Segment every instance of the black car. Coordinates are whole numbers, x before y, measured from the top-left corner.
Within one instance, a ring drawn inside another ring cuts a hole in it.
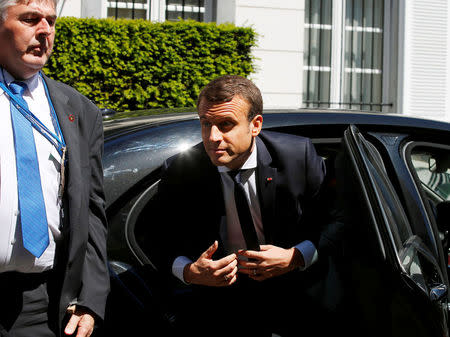
[[[356,335],[383,336],[448,336],[448,230],[450,223],[450,123],[401,116],[344,111],[269,111],[264,112],[264,129],[310,137],[318,153],[324,158],[327,166],[327,183],[335,194],[330,199],[339,200],[343,208],[346,227],[339,252],[329,273],[330,282],[329,296],[334,296],[338,282],[343,284],[345,291],[342,296],[350,311],[345,316]],[[135,225],[140,213],[157,192],[161,164],[169,157],[187,149],[201,141],[200,127],[197,115],[193,113],[178,113],[173,115],[147,116],[106,120],[104,124],[105,135],[104,172],[109,228],[108,249],[111,269],[112,289],[108,302],[105,328],[107,335],[153,335],[170,335],[176,325],[178,305],[189,305],[189,288],[166,275],[161,275],[152,263],[152,250],[145,238],[156,224],[149,218],[145,227]]]

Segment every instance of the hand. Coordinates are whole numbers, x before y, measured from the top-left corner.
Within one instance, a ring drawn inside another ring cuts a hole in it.
[[[237,278],[237,258],[236,254],[229,255],[219,260],[212,260],[212,256],[218,250],[218,243],[216,240],[196,261],[187,265],[184,269],[184,278],[186,282],[200,285],[220,287],[224,286],[228,286],[234,283]]]
[[[238,251],[238,255],[249,259],[248,261],[238,258],[240,267],[239,272],[247,275],[252,279],[259,281],[261,281],[287,273],[299,267],[304,266],[304,260],[302,255],[298,249],[294,248],[286,249],[271,245],[261,245],[259,251],[242,250]]]
[[[73,335],[77,331],[76,337],[90,337],[94,329],[94,325],[95,321],[94,317],[86,308],[76,306],[75,310],[72,309],[73,312],[70,319],[65,328],[64,333],[67,335]]]

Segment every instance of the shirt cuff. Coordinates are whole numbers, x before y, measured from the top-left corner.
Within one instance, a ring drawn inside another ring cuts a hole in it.
[[[299,269],[303,271],[304,270],[305,270],[313,264],[318,260],[318,254],[317,250],[315,246],[311,241],[307,240],[304,241],[295,246],[296,250],[297,248],[303,256],[304,262],[305,263],[304,267],[300,267]]]
[[[188,284],[184,279],[184,269],[187,264],[192,263],[192,261],[188,258],[184,256],[178,256],[174,261],[172,265],[172,271],[173,275],[180,279],[183,283]]]

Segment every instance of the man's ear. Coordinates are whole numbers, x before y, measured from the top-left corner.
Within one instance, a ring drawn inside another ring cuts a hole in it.
[[[262,115],[256,115],[252,120],[250,124],[252,136],[254,137],[258,136],[262,128],[263,120],[263,119]]]

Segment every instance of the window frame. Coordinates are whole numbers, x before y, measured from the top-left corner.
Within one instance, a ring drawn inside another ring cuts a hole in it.
[[[198,5],[191,5],[185,4],[185,0],[182,0],[182,4],[168,4],[169,0],[165,0],[165,19],[169,21],[178,21],[178,19],[169,19],[169,12],[181,12],[181,16],[183,20],[186,19],[185,16],[186,13],[195,13],[197,16],[196,21],[205,22],[206,12],[206,0],[203,0],[203,6],[200,6],[199,2],[202,0],[196,0],[198,3]],[[195,20],[192,18],[186,18],[188,19]],[[203,17],[200,16],[203,15]]]
[[[439,232],[435,215],[432,209],[429,201],[432,199],[433,203],[436,204],[441,201],[446,201],[442,197],[425,187],[424,186],[417,173],[411,159],[411,153],[415,147],[425,147],[442,149],[450,151],[450,144],[439,143],[433,140],[431,141],[416,141],[412,140],[403,145],[403,154],[402,156],[413,182],[419,196],[421,202],[426,214],[428,223],[431,225],[434,232],[433,235],[437,238],[439,238]],[[448,265],[448,251],[446,256],[444,251],[444,262]],[[434,198],[430,198],[430,192],[431,196]],[[440,241],[438,245],[441,245]]]
[[[167,17],[167,0],[146,0],[146,4],[135,4],[137,9],[146,9],[146,20],[158,22],[164,22]],[[216,5],[217,0],[204,0],[204,6],[201,12],[203,15],[203,22],[208,22],[215,21],[216,16],[217,4]],[[102,0],[101,18],[108,18],[108,8],[115,8],[116,0]],[[121,8],[132,8],[132,4],[124,0],[120,0],[116,2],[119,3]],[[191,5],[186,7],[192,7]]]
[[[416,168],[412,161],[411,155],[415,148],[419,147],[424,148],[429,148],[431,152],[433,149],[440,150],[446,150],[450,153],[450,146],[442,144],[437,143],[425,142],[416,142],[411,144],[409,149],[407,159],[411,165],[415,173],[416,177],[416,183],[420,182],[421,186],[425,189],[430,191],[430,193],[433,193],[433,196],[440,201],[450,200],[445,198],[439,194],[431,187],[422,181],[418,175]],[[450,198],[450,194],[449,197]]]
[[[150,20],[152,11],[152,2],[156,1],[158,0],[148,0],[144,3],[131,3],[127,1],[103,0],[102,9],[102,17],[108,18],[108,12],[109,8],[117,10],[116,11],[115,19],[123,18],[117,16],[118,9],[131,9],[132,11],[137,10],[146,10],[145,20]],[[134,12],[132,15],[132,19],[134,19]]]
[[[303,76],[308,76],[306,71],[314,68],[318,71],[330,71],[329,96],[328,102],[320,102],[320,96],[318,101],[311,100],[305,101],[305,93],[308,88],[303,88],[302,99],[302,105],[306,107],[324,107],[328,104],[328,108],[334,109],[347,108],[352,109],[357,106],[362,110],[371,111],[373,106],[379,106],[381,112],[392,112],[394,104],[391,91],[393,86],[391,73],[396,70],[391,60],[394,56],[391,46],[393,42],[391,36],[394,29],[393,25],[392,0],[384,0],[383,17],[383,45],[381,79],[381,102],[371,104],[360,102],[346,102],[344,98],[345,94],[343,88],[345,72],[346,72],[344,61],[345,46],[345,10],[347,1],[355,1],[353,0],[340,0],[338,1],[332,1],[331,18],[331,54],[330,67],[322,66],[312,66],[309,64],[304,64],[303,69]],[[315,24],[305,23],[305,42],[308,32],[307,28]],[[328,29],[328,25],[324,25],[320,24],[321,29]],[[363,107],[370,105],[371,109],[363,109]],[[305,54],[307,49],[305,46]]]

